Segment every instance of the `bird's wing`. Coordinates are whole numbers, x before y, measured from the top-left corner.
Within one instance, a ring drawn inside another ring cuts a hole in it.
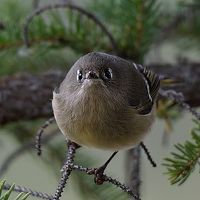
[[[151,71],[150,71],[143,67],[144,66],[134,64],[134,65],[138,71],[142,74],[146,87],[146,91],[148,94],[142,99],[141,103],[137,106],[136,105],[136,109],[140,115],[145,115],[151,112],[152,108],[158,93],[160,85],[160,81],[159,76]]]

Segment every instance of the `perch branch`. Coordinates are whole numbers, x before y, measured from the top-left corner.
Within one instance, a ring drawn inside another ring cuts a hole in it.
[[[38,131],[36,137],[35,146],[37,151],[37,155],[40,156],[42,152],[41,147],[42,133],[43,135],[44,131],[50,124],[54,122],[54,117],[49,118],[46,122],[45,120],[45,122]]]
[[[89,171],[91,173],[88,175],[95,175],[95,171],[93,168],[89,168],[74,164],[74,159],[77,147],[78,148],[80,147],[74,143],[69,143],[68,148],[67,158],[65,163],[62,168],[62,176],[54,196],[44,193],[36,191],[34,191],[31,189],[25,187],[19,186],[15,186],[14,191],[18,192],[22,192],[29,193],[33,196],[39,198],[51,200],[59,200],[67,181],[72,171],[72,170],[76,170],[87,173],[87,175]],[[141,200],[138,196],[134,194],[132,190],[124,184],[121,183],[115,179],[112,178],[104,174],[105,182],[111,183],[112,184],[119,188],[124,192],[125,192],[135,199],[137,200]],[[3,189],[6,190],[10,190],[8,189],[12,186],[8,184],[5,184]]]
[[[61,171],[62,171],[62,176],[60,180],[59,184],[56,190],[55,194],[53,198],[53,200],[59,200],[63,191],[63,189],[64,189],[68,179],[72,171],[73,170],[72,165],[73,164],[76,151],[76,150],[78,147],[75,143],[69,142],[68,149],[67,158],[65,163]]]
[[[131,191],[131,189],[124,184],[121,183],[115,179],[112,178],[107,176],[107,175],[104,174],[105,182],[107,182],[111,183],[122,190],[123,191],[127,193],[134,198],[138,200],[140,200],[140,198]],[[93,168],[89,168],[78,165],[73,164],[75,165],[71,166],[73,167],[73,169],[83,172],[87,173],[88,174],[89,172],[89,175],[95,175],[95,170]]]

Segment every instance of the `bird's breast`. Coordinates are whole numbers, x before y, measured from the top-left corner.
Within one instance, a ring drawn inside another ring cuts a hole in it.
[[[140,127],[139,126],[140,121],[134,110],[127,105],[123,100],[120,101],[115,99],[115,97],[111,96],[106,92],[97,92],[91,95],[90,92],[84,93],[86,92],[80,90],[78,94],[73,96],[73,98],[69,96],[62,101],[58,101],[54,100],[54,105],[59,104],[59,102],[62,102],[63,106],[53,106],[58,108],[56,109],[54,109],[54,114],[57,119],[58,125],[61,130],[66,137],[82,146],[95,147],[95,148],[116,150],[133,146],[138,143],[143,136],[147,131],[151,123],[151,119],[150,115],[144,119],[141,119],[143,123],[147,122],[147,128],[141,128],[144,127],[142,123]]]

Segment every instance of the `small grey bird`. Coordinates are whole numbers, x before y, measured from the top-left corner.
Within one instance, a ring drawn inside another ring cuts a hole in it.
[[[132,148],[142,141],[144,137],[149,130],[154,120],[155,102],[160,84],[159,77],[141,66],[116,56],[98,52],[93,52],[83,56],[74,64],[57,90],[53,92],[53,99],[52,104],[55,118],[60,129],[67,139],[80,145],[84,146],[117,151],[118,150]]]

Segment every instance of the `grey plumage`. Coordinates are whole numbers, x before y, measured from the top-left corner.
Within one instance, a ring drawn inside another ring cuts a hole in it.
[[[103,53],[93,52],[82,57],[74,64],[61,84],[58,90],[53,93],[53,100],[52,102],[54,114],[58,125],[64,135],[69,139],[81,145],[86,146],[107,149],[117,150],[132,147],[141,141],[150,128],[154,118],[154,104],[159,88],[159,77],[140,66],[118,57]]]

